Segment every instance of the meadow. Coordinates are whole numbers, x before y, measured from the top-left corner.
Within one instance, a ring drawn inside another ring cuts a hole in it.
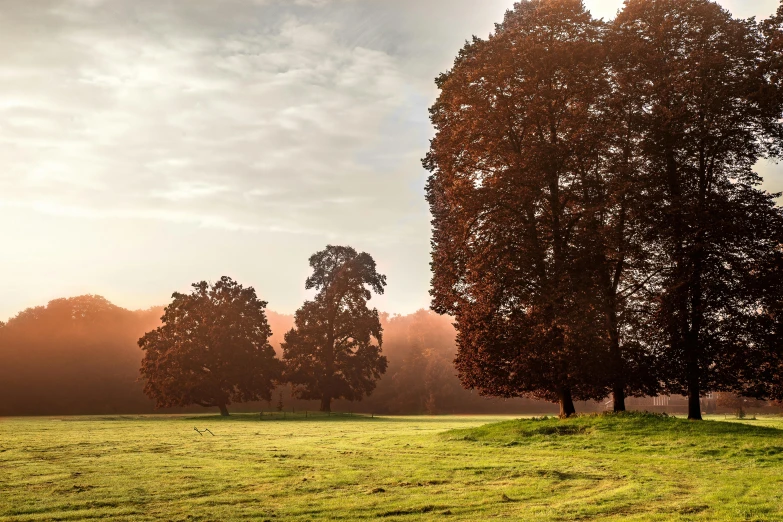
[[[0,521],[106,519],[119,520],[495,520],[783,520],[783,418],[770,417],[740,422],[716,417],[701,423],[641,414],[586,416],[562,421],[551,417],[518,419],[477,416],[400,417],[318,416],[288,415],[284,418],[234,415],[225,420],[215,416],[133,416],[0,419]]]

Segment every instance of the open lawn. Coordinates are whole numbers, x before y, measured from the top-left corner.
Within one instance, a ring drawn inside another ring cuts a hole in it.
[[[783,417],[742,422],[717,420],[700,423],[642,415],[582,417],[567,421],[534,419],[512,420],[489,417],[308,417],[288,415],[284,421],[239,414],[227,419],[211,416],[32,418],[0,419],[0,520],[77,520],[95,518],[122,520],[401,520],[732,520],[783,520]],[[210,429],[215,435],[197,433],[193,428]]]

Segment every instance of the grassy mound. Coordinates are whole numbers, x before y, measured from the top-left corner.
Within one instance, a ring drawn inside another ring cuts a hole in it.
[[[658,454],[694,458],[732,459],[753,457],[757,464],[783,464],[783,430],[773,427],[758,426],[742,423],[708,420],[696,422],[665,415],[642,412],[626,412],[576,416],[568,419],[549,417],[520,419],[491,424],[474,428],[449,431],[442,436],[449,440],[458,440],[489,445],[543,447],[595,451],[603,454],[620,453]]]

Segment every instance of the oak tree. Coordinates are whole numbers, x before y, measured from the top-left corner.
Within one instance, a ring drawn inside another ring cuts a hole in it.
[[[222,416],[228,416],[227,406],[233,402],[245,402],[259,400],[271,400],[271,392],[281,373],[281,364],[268,340],[272,333],[265,314],[266,302],[259,299],[252,287],[245,288],[228,277],[222,277],[219,281],[211,285],[206,282],[195,283],[190,294],[173,293],[173,302],[165,308],[161,326],[143,336],[138,343],[144,352],[140,375],[147,380],[143,391],[161,407],[184,406],[195,404],[206,407],[219,407]]]
[[[369,309],[367,304],[373,293],[383,294],[387,277],[378,273],[374,259],[367,253],[358,253],[351,247],[329,245],[326,249],[315,254],[308,260],[314,272],[306,281],[306,289],[314,289],[318,292],[314,299],[306,302],[295,314],[295,326],[286,335],[282,346],[286,380],[292,384],[292,392],[299,399],[320,400],[320,411],[331,411],[331,401],[335,399],[360,400],[374,391],[377,381],[387,369],[387,359],[382,354],[382,329],[377,309]]]

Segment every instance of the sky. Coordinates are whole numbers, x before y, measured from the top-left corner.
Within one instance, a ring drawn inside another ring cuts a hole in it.
[[[389,283],[385,294],[372,300],[379,309],[392,313],[410,313],[428,306],[430,217],[423,192],[427,174],[420,165],[433,133],[427,110],[438,95],[432,79],[449,68],[462,44],[474,34],[485,38],[513,0],[55,0],[0,0],[0,224],[3,240],[0,255],[0,320],[58,297],[98,293],[120,306],[136,309],[169,303],[172,291],[186,292],[192,282],[229,276],[256,289],[272,310],[291,314],[309,295],[304,288],[309,256],[329,244],[345,244],[372,254]],[[735,16],[764,18],[775,12],[778,0],[720,0]],[[613,18],[622,0],[585,0],[595,17]],[[769,190],[783,190],[783,166],[758,165]]]

